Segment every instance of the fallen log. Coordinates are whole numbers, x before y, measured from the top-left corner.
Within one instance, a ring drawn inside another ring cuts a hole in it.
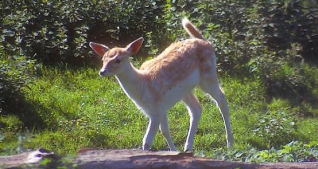
[[[78,154],[73,156],[59,156],[54,153],[44,149],[40,149],[35,151],[25,153],[17,155],[7,156],[0,156],[0,168],[59,168],[57,167],[72,168],[90,169],[99,168],[124,169],[146,169],[150,168],[155,169],[199,169],[222,168],[226,169],[230,168],[251,169],[263,169],[286,168],[294,169],[303,168],[318,168],[318,162],[285,163],[263,163],[259,164],[242,162],[234,162],[217,160],[213,159],[194,156],[192,153],[188,153],[165,151],[157,151],[157,152],[138,150],[130,150],[126,149],[120,150],[108,150],[86,149],[80,150]]]

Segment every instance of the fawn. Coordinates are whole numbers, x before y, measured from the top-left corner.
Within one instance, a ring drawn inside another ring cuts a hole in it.
[[[186,40],[173,43],[158,56],[142,64],[139,70],[130,63],[129,57],[136,54],[142,45],[143,39],[142,37],[132,42],[124,48],[116,47],[111,49],[104,45],[92,42],[88,45],[102,58],[103,65],[99,73],[100,76],[109,76],[114,75],[122,88],[130,99],[149,117],[149,122],[147,130],[143,140],[143,150],[150,150],[155,136],[159,129],[159,127],[166,140],[171,151],[176,151],[176,148],[171,139],[167,116],[167,111],[182,99],[188,110],[190,117],[190,125],[184,149],[186,151],[193,151],[194,138],[202,112],[202,108],[198,100],[192,92],[194,88],[198,86],[214,99],[222,115],[226,132],[227,146],[231,147],[234,141],[230,121],[230,115],[228,105],[224,93],[220,87],[217,77],[216,64],[216,58],[213,46],[206,40],[203,37],[198,30],[188,19],[184,18],[182,22],[183,27],[192,38]]]

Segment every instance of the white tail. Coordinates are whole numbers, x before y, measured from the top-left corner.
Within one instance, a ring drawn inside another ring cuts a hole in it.
[[[106,46],[96,43],[91,42],[90,46],[102,59],[103,65],[99,73],[102,76],[106,76],[115,75],[121,86],[127,95],[150,119],[146,133],[143,140],[143,150],[149,150],[156,134],[160,128],[171,150],[175,151],[176,149],[171,138],[169,128],[167,116],[167,111],[179,101],[182,100],[187,107],[190,117],[190,126],[184,150],[189,151],[193,150],[194,137],[198,126],[202,111],[201,105],[192,92],[194,88],[198,86],[215,100],[222,115],[226,131],[227,146],[230,147],[233,143],[234,139],[231,128],[229,108],[223,92],[219,86],[216,69],[216,60],[213,46],[208,41],[204,40],[202,36],[189,20],[183,18],[183,26],[188,33],[196,39],[189,39],[171,44],[169,47],[158,56],[153,59],[143,63],[140,69],[135,68],[129,61],[129,56],[136,54],[142,45],[143,38],[139,38],[128,45],[124,48],[117,47],[110,49]]]

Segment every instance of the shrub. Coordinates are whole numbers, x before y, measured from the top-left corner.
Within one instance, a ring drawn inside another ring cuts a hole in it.
[[[158,6],[161,2],[156,0],[150,1],[136,1],[132,2],[126,1],[84,1],[86,0],[74,1],[67,0],[59,1],[34,0],[30,1],[10,1],[1,4],[1,20],[3,24],[0,29],[3,34],[0,40],[2,44],[2,49],[10,55],[18,53],[48,64],[59,62],[66,62],[75,65],[81,62],[81,58],[87,57],[88,53],[88,41],[96,41],[112,45],[118,41],[123,44],[145,34],[146,30],[152,29],[154,33],[163,25],[154,22],[161,12]]]
[[[1,69],[0,67],[0,110],[1,114],[8,114],[12,113],[21,108],[21,105],[24,101],[23,96],[21,93],[21,88],[27,86],[32,80],[37,67],[34,60],[26,60],[24,56],[16,56],[8,57],[3,54],[0,60]]]
[[[119,44],[124,45],[140,36],[146,37],[146,48],[141,51],[142,55],[154,54],[166,47],[170,42],[187,36],[184,31],[181,31],[180,18],[184,16],[190,17],[201,30],[206,38],[211,38],[215,42],[221,69],[228,70],[234,68],[247,72],[249,59],[261,56],[267,49],[275,54],[271,56],[282,58],[286,56],[285,50],[290,48],[293,43],[299,44],[302,50],[298,51],[298,55],[304,58],[315,58],[317,53],[317,14],[314,7],[318,5],[314,0],[305,2],[298,0],[284,1],[278,0],[253,3],[246,1],[234,1],[230,3],[226,1],[210,1],[206,0],[186,1],[165,1],[153,0],[147,1],[143,0],[133,1],[88,1],[84,0],[76,1],[65,0],[61,1],[31,0],[33,1],[10,1],[1,4],[1,20],[3,24],[0,29],[3,34],[0,40],[5,51],[10,54],[19,53],[46,63],[67,62],[75,65],[81,62],[81,58],[89,57],[88,41],[96,41],[113,46]]]
[[[24,95],[24,90],[29,87],[30,84],[34,82],[35,76],[39,74],[41,65],[35,63],[35,60],[26,59],[26,56],[20,56],[14,55],[10,57],[6,55],[0,50],[0,66],[1,64],[0,71],[0,127],[4,133],[7,129],[11,132],[17,132],[23,130],[41,128],[43,129],[46,125],[44,122],[43,117],[39,116],[35,109],[36,106],[41,107],[35,103],[31,103]]]

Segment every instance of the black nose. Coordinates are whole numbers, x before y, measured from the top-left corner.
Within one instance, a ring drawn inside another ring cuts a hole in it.
[[[105,71],[99,71],[99,75],[102,76],[105,74]]]

